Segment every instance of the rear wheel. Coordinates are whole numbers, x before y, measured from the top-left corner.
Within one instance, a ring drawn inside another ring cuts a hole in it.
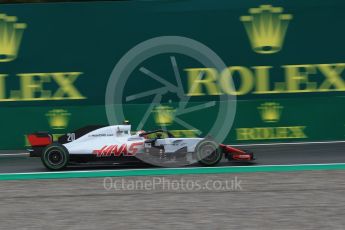
[[[201,165],[208,166],[213,166],[217,164],[221,161],[222,157],[222,153],[219,148],[219,146],[215,141],[211,140],[203,140],[197,145],[195,153],[196,153],[196,157],[198,161]]]
[[[69,161],[69,157],[68,150],[62,145],[57,143],[53,143],[53,144],[47,146],[43,151],[43,153],[41,157],[42,162],[46,168],[50,169],[51,170],[60,170],[64,168],[65,168]]]

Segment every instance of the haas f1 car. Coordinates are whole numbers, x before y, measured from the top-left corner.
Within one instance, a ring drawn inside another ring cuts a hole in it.
[[[219,144],[210,138],[175,138],[169,131],[163,130],[158,130],[146,132],[140,131],[133,135],[131,133],[131,125],[98,126],[88,126],[59,137],[58,140],[53,140],[53,136],[46,132],[38,132],[28,135],[28,139],[31,146],[29,150],[31,157],[40,157],[45,167],[51,170],[59,170],[64,168],[68,165],[82,164],[95,162],[112,163],[145,163],[162,166],[190,165],[197,163],[206,166],[212,166],[217,164],[224,157],[231,161],[250,161],[254,160],[253,153],[235,148],[228,145]]]

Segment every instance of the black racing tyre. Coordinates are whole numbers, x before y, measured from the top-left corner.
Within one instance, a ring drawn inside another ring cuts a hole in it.
[[[64,168],[65,168],[69,161],[69,154],[67,149],[62,145],[58,143],[54,143],[52,144],[47,146],[43,151],[41,158],[41,160],[45,167],[51,170],[60,170]]]
[[[219,148],[219,145],[215,141],[207,139],[205,139],[198,143],[195,150],[196,158],[201,165],[206,166],[213,166],[217,164],[221,161],[223,155]]]

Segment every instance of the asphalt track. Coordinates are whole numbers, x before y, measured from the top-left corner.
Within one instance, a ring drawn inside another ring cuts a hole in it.
[[[317,144],[275,145],[248,146],[245,148],[255,152],[258,159],[256,165],[270,168],[264,165],[281,165],[272,168],[278,168],[296,164],[319,164],[320,170],[303,171],[306,167],[299,167],[302,171],[283,171],[243,173],[242,167],[226,167],[239,165],[222,162],[219,167],[211,167],[206,174],[194,174],[138,176],[121,177],[118,171],[142,171],[142,169],[132,170],[133,166],[90,167],[77,167],[67,169],[72,171],[81,170],[83,175],[87,171],[100,170],[111,172],[107,169],[115,170],[118,175],[114,177],[84,178],[71,178],[57,177],[60,179],[0,180],[0,229],[197,229],[341,229],[345,229],[345,195],[345,170],[327,170],[327,163],[334,168],[334,163],[345,163],[345,143]],[[39,159],[7,155],[0,158],[0,173],[37,172],[45,171]],[[212,170],[229,169],[239,169],[239,173],[213,174]],[[239,186],[232,186],[233,181],[239,181]],[[159,168],[155,171],[165,171]],[[257,166],[248,166],[247,169]],[[197,172],[203,170],[196,168]]]
[[[119,180],[121,186],[106,189],[103,178],[84,178],[48,180],[0,181],[0,229],[122,229],[254,229],[283,229],[345,229],[345,195],[345,170],[340,171],[320,171],[226,174],[186,175],[151,177],[137,177],[111,178]],[[241,181],[240,187],[232,189],[217,189],[222,187],[207,189],[189,186],[189,189],[183,189],[182,184],[187,182],[198,183],[203,187],[208,181],[215,181],[219,184],[224,186],[226,181]],[[126,186],[134,183],[164,179],[166,183],[157,183],[155,187],[142,187],[138,186],[134,189]]]
[[[345,143],[316,143],[272,145],[259,145],[241,146],[241,148],[253,151],[257,159],[254,165],[280,165],[303,164],[316,164],[339,163],[345,163]],[[0,173],[15,173],[38,172],[43,172],[47,171],[42,164],[39,158],[31,158],[21,155],[0,155]],[[66,170],[106,170],[139,168],[148,167],[146,166],[120,165],[113,165],[111,166],[76,166],[70,167]],[[218,165],[221,166],[235,166],[244,165],[246,164],[230,163],[225,160]]]

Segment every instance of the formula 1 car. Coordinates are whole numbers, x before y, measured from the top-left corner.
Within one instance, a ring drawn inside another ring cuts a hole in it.
[[[55,142],[52,135],[46,132],[37,132],[28,135],[28,140],[31,146],[28,150],[30,153],[30,157],[40,157],[45,167],[51,170],[59,170],[64,168],[68,165],[88,163],[92,162],[119,163],[147,163],[151,165],[166,166],[180,166],[191,165],[197,162],[205,166],[212,166],[218,164],[224,155],[229,161],[254,161],[253,153],[235,148],[228,145],[219,144],[210,138],[175,138],[168,130],[143,131],[139,131],[132,135],[131,132],[131,125],[127,125],[99,126],[88,126],[75,131],[61,136]],[[157,135],[152,138],[152,135]]]

